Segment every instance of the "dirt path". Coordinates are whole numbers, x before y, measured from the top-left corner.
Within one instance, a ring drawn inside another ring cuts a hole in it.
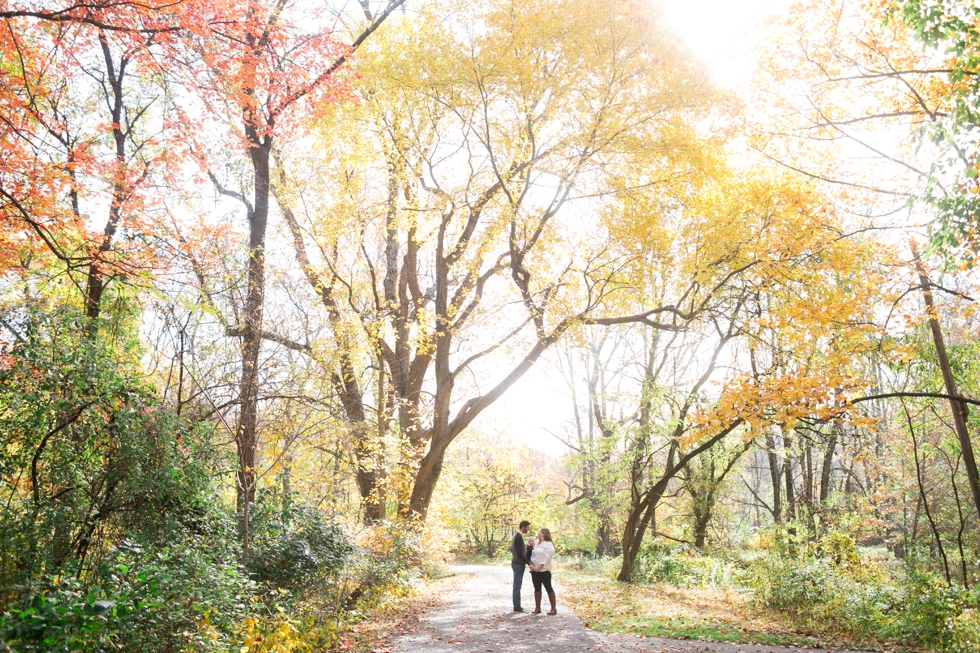
[[[415,633],[403,636],[394,641],[394,652],[407,653],[578,653],[599,651],[605,653],[756,653],[824,653],[829,649],[810,649],[757,646],[599,634],[587,628],[562,601],[560,578],[555,579],[555,587],[559,603],[557,616],[511,612],[511,570],[505,567],[465,566],[452,569],[458,575],[440,605],[423,616]],[[528,573],[524,581],[522,603],[527,611],[533,608],[533,591]]]

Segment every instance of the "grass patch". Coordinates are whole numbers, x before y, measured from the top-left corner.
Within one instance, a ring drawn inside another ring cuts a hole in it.
[[[751,593],[731,588],[687,589],[665,584],[650,585],[626,584],[609,579],[565,570],[559,576],[562,598],[593,630],[605,633],[744,644],[898,651],[922,650],[898,647],[891,643],[852,637],[845,633],[832,633],[815,629],[809,632],[791,624],[786,616],[771,611],[761,610],[751,604]]]

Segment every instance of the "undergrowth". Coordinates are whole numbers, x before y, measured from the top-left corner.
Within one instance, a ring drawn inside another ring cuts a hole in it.
[[[980,649],[980,592],[963,588],[926,569],[919,558],[910,555],[903,563],[871,551],[861,552],[847,536],[834,532],[814,542],[777,532],[758,549],[725,555],[709,555],[687,546],[647,545],[634,566],[632,586],[614,581],[622,562],[621,558],[572,558],[565,563],[566,593],[591,626],[606,631],[663,637],[676,637],[740,643],[837,645],[881,649],[937,650],[952,653],[974,653]]]

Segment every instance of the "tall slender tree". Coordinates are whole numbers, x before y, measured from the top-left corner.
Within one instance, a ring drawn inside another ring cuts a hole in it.
[[[364,26],[349,43],[335,35],[328,7],[312,8],[284,1],[232,0],[201,6],[186,15],[180,39],[174,41],[170,52],[181,64],[174,72],[196,93],[204,108],[228,128],[234,148],[246,158],[249,172],[243,186],[229,189],[211,169],[205,156],[200,161],[221,193],[241,202],[246,211],[247,235],[246,287],[237,322],[227,333],[241,342],[241,367],[238,397],[238,417],[234,435],[238,454],[238,506],[243,515],[246,556],[248,539],[248,507],[254,498],[259,409],[260,349],[269,332],[263,329],[266,282],[266,240],[270,214],[273,148],[281,140],[284,144],[299,136],[299,110],[312,113],[349,94],[343,70],[350,57],[405,0],[389,0],[376,15],[364,4]],[[187,111],[182,119],[189,134],[197,123]]]

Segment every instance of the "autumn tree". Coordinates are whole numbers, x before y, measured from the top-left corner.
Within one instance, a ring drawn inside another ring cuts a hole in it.
[[[361,60],[360,106],[339,110],[324,122],[320,158],[283,161],[287,174],[280,197],[291,207],[294,249],[312,287],[329,310],[337,310],[338,346],[348,337],[357,343],[356,379],[370,365],[385,371],[380,392],[344,392],[382,423],[390,422],[404,445],[397,467],[407,477],[397,501],[399,514],[425,516],[449,446],[458,435],[532,367],[563,334],[580,324],[648,323],[655,329],[675,330],[712,301],[712,288],[689,279],[687,286],[650,297],[624,273],[625,262],[644,255],[638,250],[612,252],[604,243],[614,234],[608,225],[633,219],[615,200],[633,188],[649,187],[667,205],[700,177],[707,140],[698,138],[692,122],[712,107],[712,92],[653,11],[632,4],[511,2],[461,7],[448,17],[427,6],[420,20],[376,43],[377,49]],[[351,131],[361,135],[357,149],[342,146]],[[317,192],[341,184],[344,192]],[[341,359],[338,376],[348,377]]]
[[[753,146],[770,160],[828,184],[828,192],[835,192],[858,217],[876,217],[885,224],[895,223],[891,211],[904,204],[928,179],[933,150],[928,147],[917,149],[917,131],[943,118],[950,108],[942,97],[944,62],[923,51],[912,32],[902,22],[888,19],[890,3],[807,0],[771,27],[772,38],[760,43],[756,54],[760,79],[753,89],[752,109],[747,115],[747,125],[754,134]]]
[[[925,112],[931,107],[930,119],[920,135],[939,146],[929,173],[929,183],[923,196],[937,211],[937,223],[932,230],[932,242],[943,253],[955,259],[972,262],[980,249],[980,229],[977,224],[978,154],[975,132],[979,123],[980,93],[980,6],[947,0],[927,4],[917,0],[898,0],[890,9],[890,22],[915,38],[923,52],[934,51],[934,65],[916,73],[927,77],[930,93],[922,98],[920,105]],[[904,78],[910,75],[908,71],[895,71]]]
[[[247,542],[248,505],[254,497],[258,427],[259,355],[263,340],[273,336],[279,343],[285,340],[263,330],[266,281],[266,238],[270,213],[272,152],[279,139],[285,143],[299,134],[300,114],[336,101],[348,93],[342,71],[351,54],[363,44],[404,0],[387,1],[375,15],[367,2],[363,9],[365,23],[349,44],[333,34],[331,17],[324,7],[316,11],[286,2],[231,2],[199,6],[197,15],[188,15],[183,32],[171,53],[181,65],[173,72],[199,97],[202,107],[228,128],[232,146],[248,161],[248,172],[239,187],[228,188],[211,168],[204,150],[196,153],[219,191],[244,205],[247,225],[247,289],[235,323],[229,326],[228,335],[241,340],[241,366],[237,422],[234,435],[238,453],[238,504],[244,515]],[[190,135],[194,116],[186,112],[183,120]]]
[[[164,454],[156,447],[179,438],[180,425],[161,407],[138,373],[139,294],[152,285],[154,273],[166,264],[161,245],[167,234],[160,221],[166,173],[173,160],[161,143],[166,136],[164,89],[157,83],[161,72],[152,51],[172,28],[167,8],[153,3],[105,3],[38,10],[14,4],[4,5],[0,44],[0,220],[5,232],[0,267],[3,282],[2,315],[5,370],[24,368],[5,381],[3,446],[12,456],[3,468],[11,530],[30,535],[24,555],[12,564],[22,572],[39,576],[43,569],[77,569],[89,555],[103,555],[115,532],[143,528],[125,513],[161,516],[169,512],[161,501],[174,501],[161,477],[185,464],[182,453]],[[147,497],[141,485],[151,477],[160,484],[159,503]],[[30,477],[32,488],[25,508],[23,486],[13,479]]]
[[[676,274],[676,260],[703,267],[705,274],[728,278],[720,300],[684,333],[648,338],[649,347],[641,365],[643,382],[631,438],[625,446],[631,496],[623,538],[623,565],[618,579],[628,580],[647,529],[655,525],[656,508],[688,464],[736,431],[753,438],[770,424],[792,425],[803,417],[826,420],[846,410],[844,398],[869,386],[869,381],[854,360],[855,352],[879,349],[879,335],[871,325],[869,312],[888,285],[880,282],[884,268],[873,244],[840,231],[833,207],[811,187],[794,179],[758,171],[739,180],[717,176],[716,183],[688,201],[675,218],[681,226],[695,222],[704,234],[689,245],[687,256],[660,261],[661,275]],[[709,234],[725,232],[725,239],[712,239]]]
[[[491,558],[509,552],[509,547],[516,525],[525,518],[539,524],[541,509],[539,503],[540,493],[552,479],[549,466],[555,464],[545,456],[530,449],[517,438],[505,437],[499,438],[495,447],[488,447],[483,444],[488,434],[473,429],[448,455],[446,473],[438,491],[442,498],[433,502],[433,510],[439,509],[440,522],[457,532],[461,540],[470,544],[476,552]]]
[[[624,413],[619,401],[628,384],[625,368],[629,366],[641,332],[638,326],[612,327],[589,326],[579,329],[562,340],[551,354],[566,386],[572,412],[566,432],[555,434],[571,452],[566,458],[571,477],[566,482],[565,504],[572,507],[587,523],[594,524],[595,552],[597,556],[615,556],[618,538],[616,522],[621,498],[621,462],[618,456],[622,437],[621,429],[630,416]]]
[[[846,3],[822,0],[806,3],[806,12],[794,12],[776,32],[776,38],[761,48],[761,69],[772,105],[764,124],[758,123],[757,147],[770,158],[839,189],[839,198],[860,218],[863,228],[909,227],[911,247],[900,274],[910,278],[909,286],[922,292],[938,358],[944,370],[946,393],[950,398],[951,421],[958,438],[975,505],[980,507],[980,480],[967,431],[964,403],[956,401],[956,379],[946,357],[942,327],[934,312],[934,293],[947,290],[930,280],[914,243],[918,228],[924,226],[931,235],[932,248],[944,261],[970,266],[976,249],[971,205],[977,190],[971,129],[975,125],[977,40],[975,24],[977,8],[960,3],[876,2]],[[902,224],[894,216],[910,214],[914,223]],[[866,166],[867,156],[881,165]]]
[[[56,10],[31,11],[14,6],[6,8],[0,43],[3,65],[2,106],[0,186],[0,215],[6,227],[5,265],[63,278],[78,294],[90,323],[90,336],[98,332],[109,287],[144,286],[154,265],[156,244],[164,237],[159,220],[161,194],[158,190],[170,158],[160,141],[166,137],[164,90],[152,80],[162,72],[151,52],[169,30],[165,9],[152,4],[140,5],[123,3],[104,6],[69,6]]]
[[[708,531],[720,500],[725,481],[734,470],[751,444],[738,441],[728,444],[723,440],[688,463],[687,467],[682,473],[684,481],[684,488],[690,497],[691,525],[694,546],[703,549],[708,541]]]

